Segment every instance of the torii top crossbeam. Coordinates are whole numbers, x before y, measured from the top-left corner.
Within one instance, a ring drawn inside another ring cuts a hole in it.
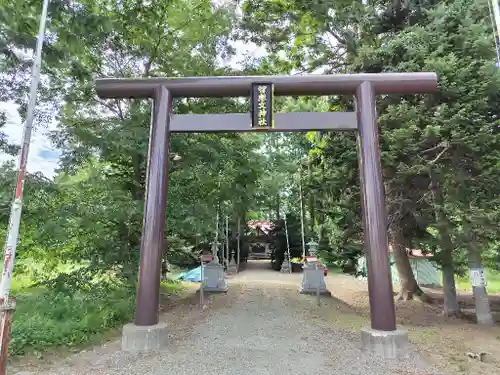
[[[96,92],[102,98],[155,98],[155,90],[160,86],[165,87],[173,97],[240,97],[249,96],[252,83],[271,83],[274,87],[274,95],[287,96],[354,94],[361,83],[370,82],[375,90],[375,94],[410,94],[434,92],[437,88],[437,73],[424,72],[422,73],[372,73],[358,74],[283,76],[231,76],[168,78],[106,78],[96,80]]]

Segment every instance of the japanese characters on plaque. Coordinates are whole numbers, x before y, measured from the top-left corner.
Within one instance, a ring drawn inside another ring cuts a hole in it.
[[[251,124],[252,128],[273,128],[273,84],[269,83],[253,83],[251,89],[251,112],[252,122]]]

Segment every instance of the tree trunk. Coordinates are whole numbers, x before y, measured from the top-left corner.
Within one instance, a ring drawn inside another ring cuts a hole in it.
[[[445,316],[457,316],[461,315],[456,294],[455,276],[452,253],[453,251],[453,244],[448,229],[448,221],[444,213],[441,208],[443,203],[438,176],[432,169],[430,172],[430,187],[435,205],[434,207],[437,225],[440,237],[441,253],[441,261],[443,277],[444,307],[444,311],[443,312]]]
[[[461,313],[459,308],[457,299],[455,282],[454,273],[454,268],[452,264],[443,264],[442,268],[444,301],[443,314],[446,316],[459,316]]]
[[[239,219],[239,223],[240,225],[238,229],[239,241],[239,250],[237,254],[237,262],[239,266],[241,262],[246,262],[246,257],[242,255],[243,250],[244,246],[247,250],[248,249],[247,238],[246,240],[245,233],[247,222],[246,223],[247,217],[246,218],[247,213],[247,209],[246,208],[242,209],[243,210],[240,210],[238,215]]]
[[[400,291],[397,297],[397,300],[412,300],[415,296],[424,302],[430,302],[430,298],[426,295],[419,286],[414,275],[407,253],[403,238],[402,239],[399,230],[391,236],[393,240],[392,245],[395,262],[400,282]]]
[[[165,251],[162,258],[163,258],[161,262],[161,280],[166,280],[169,269],[168,268],[168,260],[167,251]]]
[[[491,326],[495,324],[491,313],[488,295],[487,293],[486,286],[482,283],[475,285],[471,281],[476,313],[477,323],[482,325]],[[468,260],[469,266],[469,270],[471,274],[475,271],[483,272],[482,261],[480,251],[477,246],[475,235],[469,225],[470,224],[465,224],[465,231],[468,238],[469,244]]]
[[[133,174],[133,178],[131,182],[131,196],[134,201],[144,200],[144,196],[145,192],[144,187],[144,180],[142,179],[143,171],[141,168],[142,157],[139,155],[132,155]]]

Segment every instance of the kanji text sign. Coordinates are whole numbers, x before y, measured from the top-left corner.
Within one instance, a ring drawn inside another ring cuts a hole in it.
[[[274,88],[272,83],[253,83],[251,90],[251,110],[252,122],[251,124],[252,128],[272,128],[274,123],[273,114],[273,94]]]

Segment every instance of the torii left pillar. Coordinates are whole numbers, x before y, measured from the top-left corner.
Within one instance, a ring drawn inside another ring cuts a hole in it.
[[[164,234],[168,179],[169,129],[172,110],[172,95],[164,86],[160,86],[156,89],[153,101],[153,109],[150,132],[143,228],[140,250],[140,265],[136,304],[136,315],[133,323],[124,326],[122,337],[122,350],[130,352],[136,352],[156,350],[166,346],[168,342],[168,328],[165,322],[159,322],[159,302],[161,267],[161,259],[165,247]]]

